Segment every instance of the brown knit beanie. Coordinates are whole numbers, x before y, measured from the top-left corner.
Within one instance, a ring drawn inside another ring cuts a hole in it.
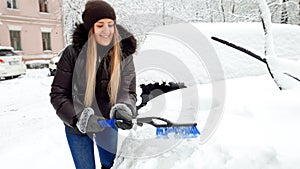
[[[114,10],[109,4],[104,1],[100,0],[91,0],[86,3],[84,13],[83,11],[82,17],[84,24],[84,28],[88,31],[98,20],[102,19],[107,18],[111,19],[115,21],[116,19],[115,11]]]

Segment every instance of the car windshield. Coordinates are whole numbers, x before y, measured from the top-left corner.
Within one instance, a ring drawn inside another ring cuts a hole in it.
[[[5,56],[14,56],[18,54],[15,53],[10,50],[0,50],[0,57]]]

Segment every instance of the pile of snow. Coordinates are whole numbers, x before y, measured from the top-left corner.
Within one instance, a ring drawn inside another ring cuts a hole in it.
[[[296,169],[300,165],[298,153],[300,150],[299,142],[300,138],[297,134],[297,130],[300,126],[298,122],[300,119],[298,99],[300,93],[299,89],[280,91],[273,81],[268,75],[256,77],[248,77],[230,80],[226,80],[226,105],[224,111],[223,117],[216,132],[210,140],[205,143],[201,142],[201,137],[197,139],[173,140],[175,139],[155,139],[155,129],[151,126],[146,125],[142,127],[132,131],[123,143],[119,156],[116,160],[115,169],[125,169],[129,168],[134,169],[142,168],[149,169],[155,168],[168,169],[180,169],[184,168],[195,169],[215,169],[224,168],[228,169],[241,168],[257,169],[262,168],[283,169],[287,168]],[[178,102],[179,98],[174,96],[180,96],[181,90],[177,90],[154,99],[150,102],[155,102],[163,97],[167,98],[168,103],[164,109],[169,119],[174,119],[174,114],[168,112],[176,112],[179,107]],[[200,107],[197,121],[200,132],[206,121],[202,119],[206,117],[211,104],[211,99],[209,96],[202,96],[204,99],[199,100]],[[204,85],[198,85],[198,88],[208,88]],[[207,95],[210,92],[201,94]],[[142,109],[150,109],[146,107]]]
[[[32,69],[37,69],[46,68],[44,67],[48,68],[49,66],[49,60],[29,60],[31,61],[26,61],[25,64],[27,68]]]
[[[261,56],[264,56],[264,33],[261,23],[216,23],[212,24],[208,23],[196,23],[184,25],[170,25],[164,28],[155,29],[148,35],[146,40],[142,46],[140,53],[135,57],[135,61],[142,67],[137,66],[138,74],[141,83],[157,81],[175,81],[180,82],[184,81],[188,85],[194,85],[200,83],[208,83],[211,79],[207,66],[209,66],[205,60],[204,49],[212,46],[216,54],[217,59],[220,61],[224,76],[226,79],[261,75],[268,73],[265,64],[257,60],[246,54],[211,39],[212,36],[222,39],[243,47]],[[300,60],[300,50],[299,46],[300,38],[300,31],[299,26],[283,24],[272,24],[275,50],[278,57],[293,60]],[[173,29],[177,30],[185,36],[202,36],[202,33],[208,40],[199,40],[195,42],[203,52],[196,53],[193,44],[187,44],[181,37],[177,37],[167,31]],[[163,62],[162,65],[156,65],[156,69],[152,69],[154,62]],[[164,69],[167,67],[178,67],[181,66],[180,70]],[[190,28],[193,32],[185,31],[185,28]],[[175,75],[179,72],[181,73],[181,78]],[[209,53],[214,52],[209,49]],[[151,71],[151,73],[144,73]]]

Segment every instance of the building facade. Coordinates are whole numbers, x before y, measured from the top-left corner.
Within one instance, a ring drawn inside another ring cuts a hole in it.
[[[0,7],[0,46],[12,46],[17,53],[23,55],[24,59],[41,58],[49,58],[60,51],[64,46],[62,16],[62,0],[1,0]]]

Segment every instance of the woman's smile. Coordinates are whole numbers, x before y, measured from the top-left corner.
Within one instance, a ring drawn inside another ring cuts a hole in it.
[[[102,19],[98,21],[94,24],[94,35],[97,43],[103,46],[108,46],[111,42],[112,41],[115,27],[115,24],[113,20],[111,19]]]

